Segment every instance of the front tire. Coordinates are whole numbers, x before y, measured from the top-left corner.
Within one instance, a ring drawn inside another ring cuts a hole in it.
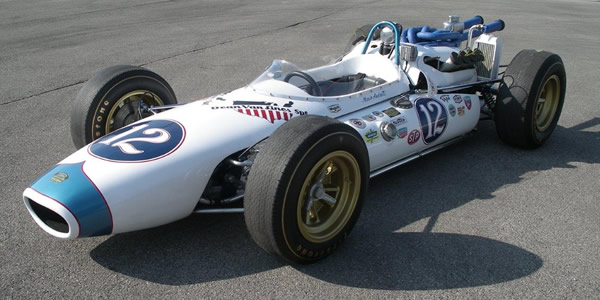
[[[85,83],[79,92],[73,105],[71,113],[71,136],[76,147],[80,148],[97,139],[109,133],[149,115],[142,113],[141,106],[147,107],[174,104],[178,103],[171,87],[160,75],[141,67],[125,65],[117,65],[105,69],[97,73]]]
[[[534,50],[523,50],[516,55],[507,68],[500,85],[497,99],[495,121],[498,135],[503,141],[511,145],[530,149],[539,147],[549,138],[556,126],[560,116],[564,102],[566,87],[566,74],[562,60],[558,55],[544,51],[538,52]]]
[[[247,184],[244,203],[247,228],[255,242],[266,251],[294,263],[310,263],[325,257],[338,247],[348,235],[358,218],[365,198],[369,176],[369,160],[366,147],[360,136],[354,129],[334,119],[318,116],[301,116],[291,120],[276,130],[260,150],[252,167]]]

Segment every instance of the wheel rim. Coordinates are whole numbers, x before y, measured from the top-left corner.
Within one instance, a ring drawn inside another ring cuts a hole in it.
[[[535,107],[535,117],[536,129],[541,132],[549,128],[552,123],[558,107],[560,96],[560,81],[558,75],[551,75],[545,82]]]
[[[330,240],[335,236],[345,227],[352,215],[358,201],[361,184],[361,177],[357,161],[351,154],[345,151],[335,151],[325,156],[315,164],[304,181],[298,200],[297,215],[298,226],[303,237],[310,242],[318,243]]]
[[[164,103],[162,99],[154,93],[147,90],[135,90],[124,95],[113,105],[107,117],[105,132],[107,134],[115,130],[125,126],[150,115],[148,112],[143,112],[142,108],[146,107],[164,105]]]

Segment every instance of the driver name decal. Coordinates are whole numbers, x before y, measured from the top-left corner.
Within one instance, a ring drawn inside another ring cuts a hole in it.
[[[159,159],[170,154],[179,148],[185,138],[185,129],[181,124],[175,121],[165,120],[152,120],[125,127],[115,131],[93,142],[87,150],[90,154],[101,159],[118,162],[144,162]]]
[[[381,90],[383,91],[376,92],[373,94],[368,96],[364,96],[362,100],[364,102],[369,102],[373,100],[376,100],[386,96],[386,92],[385,90]]]
[[[272,102],[254,101],[234,101],[233,105],[225,106],[215,106],[211,107],[212,110],[225,109],[232,109],[242,114],[263,118],[273,124],[277,120],[289,121],[294,115],[306,115],[307,112],[292,108],[294,103],[295,102],[290,101],[281,107],[279,107],[277,103]]]
[[[415,101],[415,105],[417,109],[418,116],[421,127],[422,136],[424,144],[430,144],[439,138],[443,133],[447,125],[447,113],[443,103],[442,103],[437,100],[429,98],[420,98]]]

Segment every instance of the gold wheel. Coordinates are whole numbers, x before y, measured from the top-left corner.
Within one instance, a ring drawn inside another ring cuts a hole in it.
[[[345,151],[335,151],[320,159],[313,167],[304,181],[299,195],[297,211],[297,221],[300,232],[305,239],[314,243],[319,243],[330,240],[342,230],[351,218],[358,201],[361,185],[361,177],[359,165],[355,158],[349,153]]]
[[[80,148],[106,135],[152,114],[147,108],[151,106],[174,105],[178,102],[171,87],[160,75],[141,67],[126,65],[117,65],[106,68],[95,74],[84,84],[79,92],[71,110],[71,136],[76,147]]]
[[[549,128],[553,120],[557,110],[560,98],[560,80],[557,75],[553,75],[547,79],[544,84],[538,100],[535,107],[535,113],[534,118],[537,130],[542,132]]]
[[[141,109],[143,107],[157,106],[164,105],[164,101],[154,93],[146,90],[135,90],[124,95],[114,104],[108,113],[105,128],[105,135],[115,130],[148,116],[149,115],[143,113]]]

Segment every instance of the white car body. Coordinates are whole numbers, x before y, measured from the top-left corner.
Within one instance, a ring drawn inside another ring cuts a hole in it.
[[[281,72],[296,67],[284,61],[277,61],[260,77],[249,85],[228,93],[189,103],[151,116],[110,134],[84,147],[65,159],[25,190],[23,195],[26,206],[38,225],[53,236],[69,239],[81,237],[125,232],[158,226],[186,217],[193,212],[215,168],[230,155],[248,148],[267,138],[280,126],[290,119],[307,114],[326,116],[347,124],[362,135],[369,153],[371,177],[377,175],[395,166],[434,150],[472,131],[478,123],[483,102],[477,94],[451,93],[438,93],[440,88],[481,80],[473,68],[450,73],[443,73],[423,63],[423,56],[437,56],[442,62],[461,49],[450,47],[417,46],[418,54],[416,61],[397,65],[393,60],[378,54],[378,41],[371,41],[368,53],[361,54],[365,41],[360,43],[337,63],[303,71],[318,81],[359,73],[386,81],[372,87],[347,94],[330,96],[312,96],[299,87],[281,80]],[[58,230],[40,217],[38,204],[61,217],[68,226],[67,230]],[[421,73],[427,78],[428,88],[409,95],[410,85],[419,79]],[[395,107],[390,101],[403,94],[409,98],[412,107]],[[382,127],[385,123],[393,124],[397,132],[393,138],[383,138]],[[150,153],[154,146],[161,151],[134,160],[126,158]],[[478,39],[489,40],[495,37],[484,34]],[[163,128],[155,124],[170,124]],[[494,59],[499,62],[500,57],[495,54]],[[85,195],[90,199],[77,199]]]

